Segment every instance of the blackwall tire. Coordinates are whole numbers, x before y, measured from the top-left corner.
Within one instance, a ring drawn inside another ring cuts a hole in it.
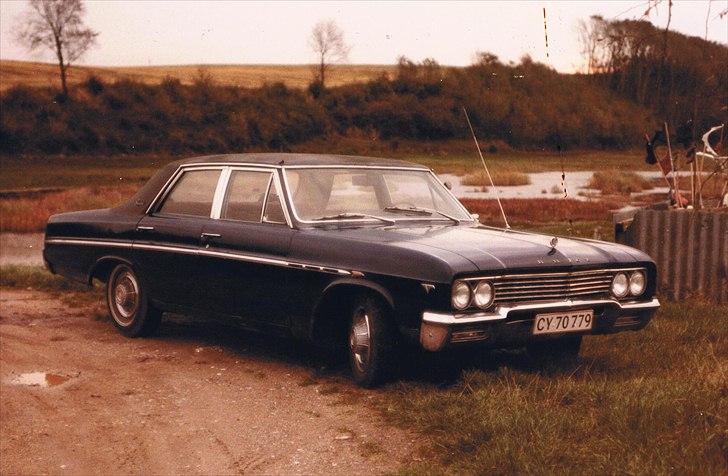
[[[348,341],[349,359],[353,378],[358,385],[369,388],[374,387],[386,381],[391,374],[396,332],[389,315],[389,308],[378,299],[372,296],[365,296],[360,298],[355,302],[350,318]]]
[[[116,328],[127,337],[139,337],[151,335],[156,331],[161,321],[162,313],[150,305],[142,282],[131,266],[124,264],[120,264],[112,270],[106,285],[106,297],[109,313]]]

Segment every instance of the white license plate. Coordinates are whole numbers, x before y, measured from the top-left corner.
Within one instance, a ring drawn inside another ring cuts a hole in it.
[[[582,310],[542,314],[537,314],[534,320],[533,331],[533,335],[574,332],[583,331],[592,329],[594,319],[593,314],[593,310]]]

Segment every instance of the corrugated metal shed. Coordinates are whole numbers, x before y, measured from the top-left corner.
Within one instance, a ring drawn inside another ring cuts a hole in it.
[[[728,211],[709,211],[641,209],[629,214],[616,214],[614,218],[615,222],[615,237],[617,242],[637,248],[649,254],[657,263],[658,273],[658,289],[661,296],[676,300],[694,296],[702,297],[717,303],[728,303]],[[631,224],[628,216],[633,214]]]

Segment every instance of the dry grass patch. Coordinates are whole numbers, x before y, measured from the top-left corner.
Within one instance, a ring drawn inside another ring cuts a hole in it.
[[[582,201],[571,199],[502,199],[501,202],[511,225],[521,224],[528,225],[535,223],[555,223],[587,221],[602,221],[611,219],[611,210],[620,208],[620,203],[615,201]],[[461,199],[462,204],[471,212],[479,214],[481,223],[500,225],[502,220],[496,199]]]
[[[500,171],[491,174],[493,181],[496,186],[510,186],[527,185],[531,183],[528,175],[521,172],[516,172]],[[480,171],[480,172],[467,175],[463,178],[461,182],[463,185],[474,186],[491,186],[490,180],[484,171]]]
[[[633,172],[613,171],[599,171],[594,173],[588,184],[589,188],[600,190],[603,195],[610,195],[614,194],[627,195],[635,192],[639,192],[653,188],[652,181],[641,176]]]
[[[202,70],[220,85],[252,88],[261,86],[266,83],[282,82],[288,87],[304,89],[312,81],[313,73],[311,65],[302,64],[296,65],[240,64],[222,65],[178,65],[158,66],[112,67],[74,66],[69,68],[68,83],[72,85],[80,84],[93,74],[105,82],[115,82],[123,79],[136,81],[151,85],[158,84],[166,77],[178,78],[183,84],[191,84]],[[2,60],[0,64],[0,92],[16,85],[22,85],[32,87],[59,87],[58,68],[55,64],[7,60]],[[396,65],[331,65],[331,70],[327,79],[327,85],[334,86],[373,80],[382,75],[393,76]]]
[[[137,185],[123,185],[110,187],[83,187],[27,198],[0,199],[0,230],[4,232],[12,232],[23,233],[44,231],[47,220],[51,215],[64,212],[71,211],[110,207],[119,204],[131,196],[140,187]]]
[[[404,469],[407,474],[630,474],[726,474],[728,470],[728,326],[723,325],[728,307],[698,302],[665,304],[651,324],[642,332],[586,338],[578,362],[561,367],[533,366],[519,353],[499,353],[472,357],[458,379],[446,385],[418,381],[396,383],[388,387],[379,408],[391,422],[429,436],[431,448],[427,462]]]

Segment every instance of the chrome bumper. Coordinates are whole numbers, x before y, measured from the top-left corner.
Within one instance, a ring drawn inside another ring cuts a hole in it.
[[[446,325],[473,324],[505,320],[511,312],[548,310],[555,309],[574,309],[601,306],[617,307],[624,311],[638,311],[655,310],[661,306],[657,298],[653,298],[650,302],[620,302],[608,299],[594,300],[571,300],[536,303],[529,303],[499,306],[494,312],[483,312],[466,314],[446,313],[439,313],[427,311],[423,312],[423,321],[428,323]]]
[[[523,326],[532,321],[532,316],[543,311],[564,310],[564,311],[590,308],[602,309],[602,317],[592,333],[607,333],[644,327],[661,304],[654,298],[649,301],[640,301],[620,302],[610,299],[578,300],[566,300],[506,305],[501,305],[490,312],[483,312],[463,314],[425,311],[422,316],[422,322],[420,330],[420,343],[425,349],[433,351],[441,349],[449,343],[483,340],[514,333],[515,327]],[[618,320],[621,316],[638,316],[635,320],[625,317],[627,324]],[[518,339],[531,339],[529,335],[523,335],[523,331]]]

